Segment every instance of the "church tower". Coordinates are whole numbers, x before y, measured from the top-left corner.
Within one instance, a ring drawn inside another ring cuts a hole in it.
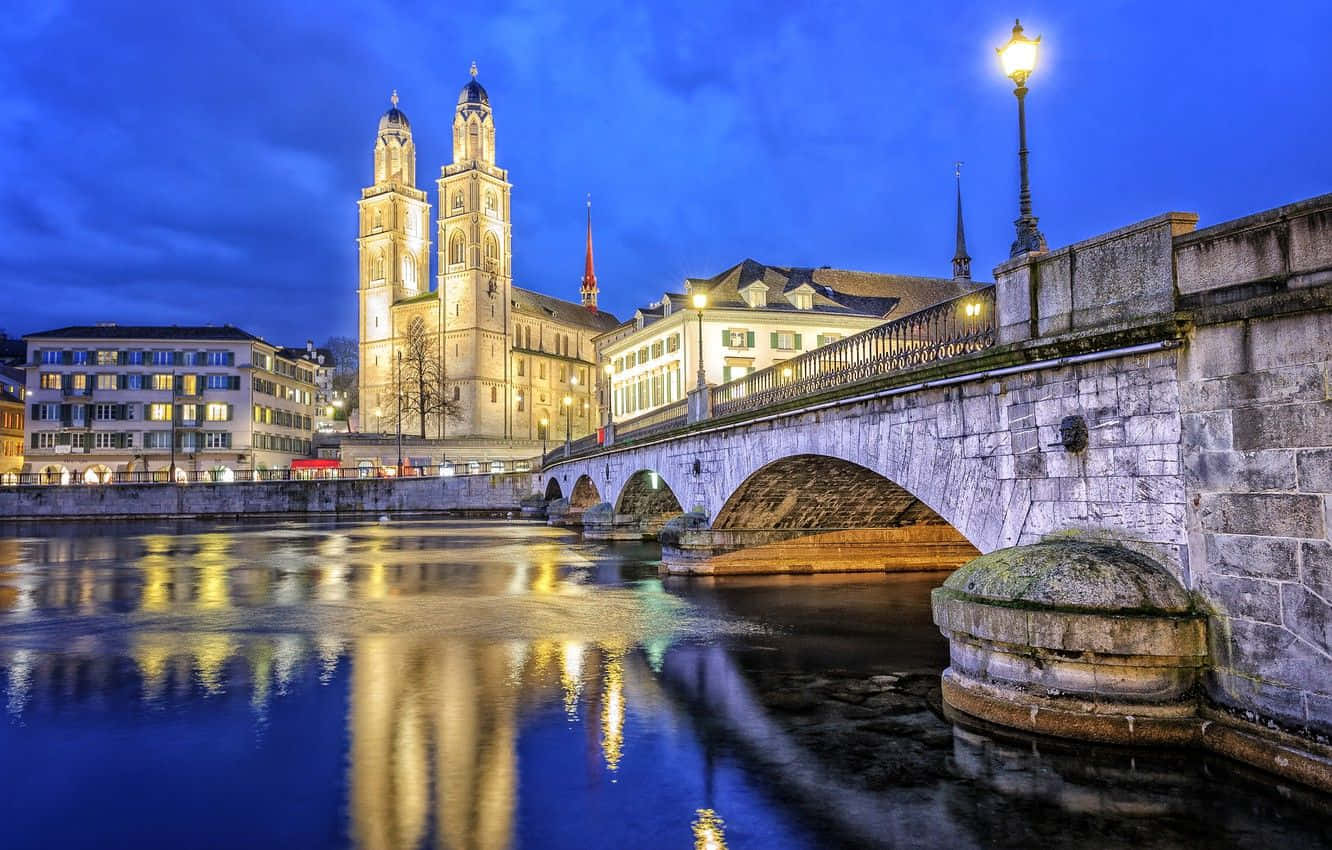
[[[399,108],[396,89],[391,96],[391,107],[380,118],[374,151],[372,185],[364,189],[359,204],[360,406],[364,430],[377,430],[392,405],[392,364],[395,333],[391,308],[394,303],[427,292],[430,254],[429,207],[425,193],[415,186],[415,150],[409,120]]]
[[[587,228],[585,270],[581,283],[580,290],[581,302],[584,307],[594,312],[597,311],[598,286],[594,268],[591,217],[591,202],[589,194],[587,202]]]
[[[470,79],[459,93],[453,125],[453,161],[443,167],[438,181],[439,203],[438,264],[439,290],[443,298],[444,349],[451,390],[460,406],[461,422],[450,430],[459,436],[507,436],[511,430],[509,309],[512,302],[511,271],[510,185],[505,170],[496,166],[494,121],[487,92],[476,79],[477,69],[473,62]]]

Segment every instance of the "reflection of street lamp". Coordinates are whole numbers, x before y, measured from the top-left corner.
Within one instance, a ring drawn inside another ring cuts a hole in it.
[[[570,408],[573,402],[572,395],[566,394],[562,400],[562,406],[564,415],[566,419],[566,435],[565,456],[568,457],[571,450],[571,413]]]
[[[1025,124],[1025,97],[1028,90],[1025,84],[1034,69],[1040,36],[1033,40],[1025,37],[1020,21],[1015,21],[1010,40],[1006,45],[997,49],[1005,74],[1013,80],[1018,104],[1019,131],[1020,191],[1020,216],[1016,221],[1017,237],[1011,247],[1010,256],[1014,257],[1031,252],[1048,251],[1046,240],[1037,228],[1037,219],[1033,216],[1028,177],[1028,155]]]
[[[395,419],[397,424],[397,472],[401,474],[402,468],[402,383],[401,379],[402,361],[402,350],[397,350],[397,410]]]
[[[544,458],[547,452],[549,418],[543,416],[540,420],[541,435],[543,446],[543,450],[542,455],[544,464]]]
[[[701,389],[706,386],[703,352],[703,312],[707,305],[707,297],[705,293],[699,292],[692,295],[692,305],[698,312],[698,322],[699,356],[697,386]]]

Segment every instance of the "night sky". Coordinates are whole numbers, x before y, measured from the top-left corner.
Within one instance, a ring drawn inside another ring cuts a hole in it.
[[[1017,196],[1015,100],[994,56],[1018,14],[1044,48],[1028,99],[1034,209],[1053,248],[1169,210],[1196,211],[1205,226],[1332,190],[1332,88],[1327,81],[1332,5],[1321,0],[1265,3],[1059,2],[933,4],[725,2],[619,4],[393,2],[252,2],[8,0],[0,30],[0,328],[15,335],[77,323],[231,323],[281,343],[356,333],[356,199],[370,179],[375,127],[394,87],[414,127],[420,184],[437,210],[434,181],[449,152],[453,106],[474,59],[496,113],[498,159],[512,180],[516,283],[576,301],[582,268],[584,196],[592,193],[602,306],[622,316],[692,276],[710,276],[748,256],[767,263],[948,276],[953,251],[953,160],[962,160],[968,239],[978,280],[1007,257]]]

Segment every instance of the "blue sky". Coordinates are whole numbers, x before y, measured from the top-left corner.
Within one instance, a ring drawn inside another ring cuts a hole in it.
[[[516,283],[576,301],[582,266],[584,196],[592,192],[602,306],[623,316],[689,276],[709,276],[740,260],[948,276],[952,252],[953,160],[963,160],[968,239],[978,279],[1007,257],[1016,211],[1015,102],[994,54],[1018,14],[1044,47],[1028,100],[1034,209],[1053,247],[1168,210],[1196,211],[1207,225],[1332,190],[1332,89],[1325,81],[1332,5],[1318,0],[1262,4],[1129,2],[915,3],[650,2],[645,4],[373,2],[9,0],[0,42],[0,327],[12,335],[83,322],[231,323],[281,342],[356,332],[355,201],[369,178],[376,121],[396,87],[416,134],[419,182],[430,190],[449,151],[452,110],[473,59],[495,107],[498,155],[512,182]]]

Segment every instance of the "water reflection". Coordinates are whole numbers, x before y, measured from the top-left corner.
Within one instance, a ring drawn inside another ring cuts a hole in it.
[[[1087,846],[1270,842],[1314,847],[1326,842],[1325,799],[1253,777],[1198,755],[1062,747],[940,717],[935,691],[947,650],[929,620],[928,593],[937,577],[839,577],[670,584],[656,580],[651,550],[583,546],[545,528],[488,523],[425,523],[398,526],[332,525],[149,528],[118,535],[67,534],[0,539],[0,658],[7,720],[0,722],[0,796],[15,804],[11,846],[194,845],[204,823],[220,846],[353,846],[365,848],[696,847]],[[175,789],[188,777],[209,777],[200,808],[182,805]],[[87,821],[63,816],[71,804],[89,813]]]

